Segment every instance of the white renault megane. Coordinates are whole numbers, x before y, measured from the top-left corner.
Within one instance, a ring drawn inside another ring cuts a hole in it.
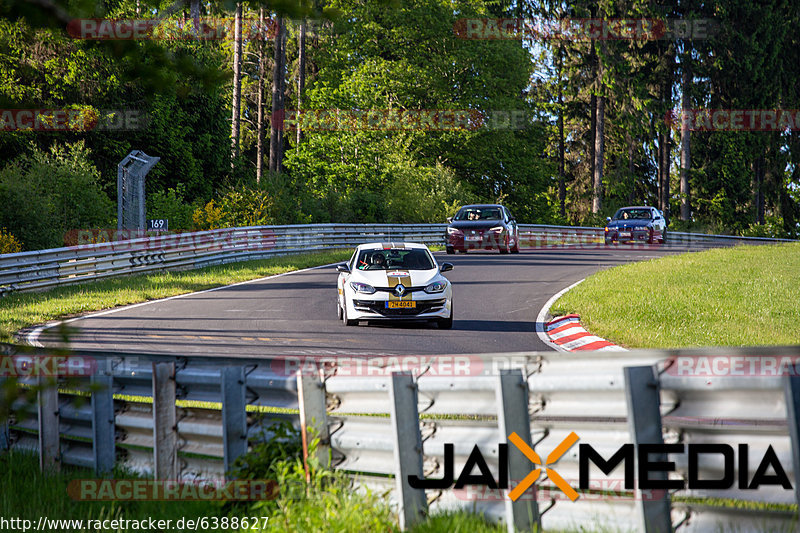
[[[450,262],[438,265],[430,251],[425,245],[413,243],[370,243],[358,246],[350,260],[337,266],[339,274],[337,282],[338,292],[337,305],[339,318],[346,325],[356,325],[359,320],[427,320],[436,322],[440,328],[448,329],[452,327],[453,317],[452,290],[451,283],[440,273],[452,270],[453,266]]]

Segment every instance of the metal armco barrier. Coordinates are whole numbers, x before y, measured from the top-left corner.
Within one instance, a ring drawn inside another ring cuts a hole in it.
[[[70,247],[0,255],[0,296],[15,291],[34,290],[125,275],[170,270],[182,270],[288,254],[354,247],[369,241],[407,241],[444,246],[446,224],[393,225],[387,224],[316,224],[312,225],[269,226],[219,229],[208,231],[144,237],[95,244],[87,243],[99,236],[89,231],[76,231],[74,236],[78,245]],[[520,225],[519,229],[522,248],[560,246],[603,246],[603,228],[532,225]],[[669,233],[669,241],[694,249],[717,246],[779,242],[779,239],[768,239],[682,233]],[[114,235],[109,233],[103,237],[113,239]],[[122,232],[126,237],[137,234]]]
[[[217,479],[255,440],[271,438],[261,430],[274,418],[288,418],[320,438],[333,467],[350,472],[360,486],[385,491],[406,526],[418,522],[426,512],[457,508],[480,512],[524,530],[539,522],[544,530],[678,531],[791,531],[796,530],[800,439],[800,346],[573,353],[552,352],[412,357],[295,357],[247,360],[81,351],[70,355],[92,372],[61,380],[58,391],[44,382],[38,405],[26,410],[15,403],[2,445],[39,451],[46,469],[65,462],[105,471],[115,462],[146,473],[176,467],[178,477],[189,479]],[[647,479],[679,484],[665,491],[639,487],[641,459],[634,454],[660,443],[671,447],[645,456],[655,465]],[[586,445],[606,461],[629,448],[631,455],[606,472],[596,462],[588,463],[588,490],[578,487]],[[47,350],[0,346],[5,369],[20,368],[17,358],[50,355]],[[535,484],[512,503],[508,493],[536,473]],[[485,474],[502,483],[501,472],[507,472],[508,486],[494,489],[475,477]],[[411,486],[407,475],[441,482],[425,490]],[[472,480],[458,488],[453,487],[469,463]],[[26,375],[19,386],[36,386],[40,377]],[[779,469],[791,487],[780,484]]]

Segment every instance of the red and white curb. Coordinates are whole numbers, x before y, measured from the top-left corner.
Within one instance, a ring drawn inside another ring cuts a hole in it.
[[[607,340],[592,334],[584,329],[579,320],[579,316],[574,314],[558,317],[546,323],[545,326],[546,333],[552,343],[556,344],[561,349],[567,351],[627,351],[627,350]]]

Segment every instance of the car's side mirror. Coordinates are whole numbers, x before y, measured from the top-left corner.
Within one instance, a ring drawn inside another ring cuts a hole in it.
[[[610,223],[611,221],[611,217],[606,217],[606,221]]]
[[[452,217],[447,217],[447,219],[446,219],[448,223],[452,223]]]
[[[440,265],[440,272],[445,272],[453,270],[454,266],[452,263],[445,262]]]
[[[338,272],[349,273],[350,269],[347,263],[339,263],[336,268]]]

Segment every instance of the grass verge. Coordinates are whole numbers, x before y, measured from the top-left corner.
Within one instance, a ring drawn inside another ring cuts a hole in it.
[[[213,266],[195,270],[157,273],[123,277],[77,285],[59,287],[42,292],[15,293],[0,299],[0,342],[12,342],[15,333],[24,328],[49,321],[78,315],[90,312],[198,291],[325,264],[343,261],[350,257],[352,250],[347,249],[278,257],[268,259]]]
[[[89,470],[64,465],[61,472],[44,475],[39,471],[37,455],[24,452],[9,452],[0,456],[0,517],[12,517],[30,521],[32,529],[42,516],[52,520],[83,520],[82,526],[63,524],[56,531],[123,532],[141,529],[130,525],[110,529],[93,527],[88,521],[119,520],[171,520],[173,529],[180,519],[204,520],[202,531],[276,532],[293,531],[316,533],[376,531],[400,533],[396,520],[383,495],[354,490],[348,478],[342,474],[328,471],[319,474],[310,485],[305,485],[302,462],[276,460],[280,492],[277,500],[266,500],[245,505],[213,501],[81,501],[72,499],[66,490],[72,480],[91,479],[97,477]],[[506,530],[501,525],[488,523],[481,516],[465,512],[449,512],[434,515],[412,529],[410,533],[499,533]],[[221,527],[224,517],[228,525],[234,517],[247,518],[254,524],[253,516],[260,519],[258,527],[243,528]],[[116,470],[113,479],[144,479],[129,472]]]
[[[42,516],[54,520],[111,520],[115,519],[144,520],[151,518],[171,520],[173,525],[183,517],[194,519],[226,516],[221,503],[204,501],[114,501],[102,502],[73,500],[66,491],[70,481],[97,478],[91,471],[65,466],[60,473],[45,475],[40,472],[37,456],[29,453],[14,451],[0,455],[0,517],[28,520],[35,525]],[[109,529],[86,527],[77,528],[62,524],[60,528],[52,526],[52,531],[112,531]],[[114,473],[114,479],[141,479],[136,475],[119,470]],[[119,528],[118,531],[128,531],[128,528]],[[217,529],[208,528],[211,532]]]
[[[617,267],[595,274],[560,298],[551,308],[551,315],[578,313],[586,330],[624,346],[639,348],[668,348],[706,346],[740,346],[797,344],[800,337],[800,244],[789,243],[763,246],[741,246],[666,257]]]

